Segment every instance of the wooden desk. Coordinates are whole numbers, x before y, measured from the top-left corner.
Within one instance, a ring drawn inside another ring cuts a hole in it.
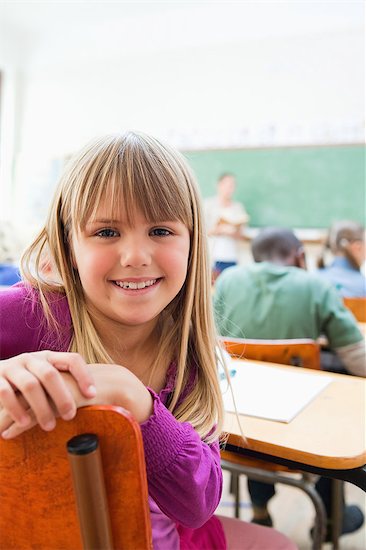
[[[248,443],[246,447],[241,435],[236,414],[227,412],[225,416],[224,429],[229,435],[226,449],[239,454],[280,464],[293,469],[306,471],[333,478],[351,482],[366,491],[366,424],[365,411],[366,379],[351,376],[311,370],[313,375],[331,377],[333,381],[288,424],[241,415],[239,419],[244,434]],[[266,363],[267,368],[298,369],[300,368]],[[245,368],[245,361],[238,360],[237,368]],[[308,373],[309,369],[299,369]]]

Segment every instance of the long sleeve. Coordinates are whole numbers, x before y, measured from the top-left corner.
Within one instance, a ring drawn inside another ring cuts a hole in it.
[[[158,396],[151,390],[150,391],[154,399],[154,411],[152,415],[141,427],[144,444],[149,488],[149,493],[164,514],[185,527],[196,528],[201,526],[211,517],[219,503],[222,489],[222,474],[220,464],[220,455],[218,441],[210,445],[203,442],[190,424],[178,422],[163,404]]]
[[[366,377],[366,348],[365,339],[350,345],[335,349],[335,351],[339,357],[349,373],[357,376]]]

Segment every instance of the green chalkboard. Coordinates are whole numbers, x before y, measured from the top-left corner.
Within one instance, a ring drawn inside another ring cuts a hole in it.
[[[250,226],[257,227],[276,225],[309,228],[325,228],[338,219],[352,219],[365,224],[365,148],[361,145],[347,146],[295,147],[258,149],[187,151],[183,152],[197,177],[203,197],[215,194],[216,184],[219,175],[225,172],[233,172],[237,179],[236,199],[243,203],[250,216]]]

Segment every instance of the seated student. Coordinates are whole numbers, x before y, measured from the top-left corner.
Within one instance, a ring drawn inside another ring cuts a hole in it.
[[[359,297],[366,296],[366,279],[361,272],[361,267],[366,258],[365,241],[365,229],[359,224],[355,222],[346,220],[334,223],[330,228],[323,252],[322,256],[318,259],[319,274],[330,281],[344,297]],[[334,258],[330,264],[326,265],[324,257],[328,249],[330,250]]]
[[[344,306],[337,292],[328,281],[306,271],[305,256],[302,244],[290,230],[279,228],[266,228],[252,241],[252,253],[256,263],[246,267],[240,266],[232,267],[220,275],[216,282],[214,300],[216,321],[219,333],[223,336],[245,338],[269,339],[308,338],[317,339],[322,333],[327,336],[330,346],[338,354],[349,373],[360,376],[366,376],[365,342],[352,315]],[[267,509],[267,503],[275,492],[273,485],[249,480],[248,485],[254,512],[253,522],[265,525],[272,525],[272,520]],[[342,533],[348,533],[356,530],[362,525],[364,520],[362,512],[358,507],[349,505],[344,507]],[[331,481],[321,477],[317,483],[317,489],[324,502],[328,518],[331,518]],[[327,537],[330,538],[331,528],[330,522]]]

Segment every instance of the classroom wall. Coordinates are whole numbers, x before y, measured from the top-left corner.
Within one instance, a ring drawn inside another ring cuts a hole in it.
[[[191,48],[145,52],[122,52],[118,58],[71,60],[64,66],[55,65],[34,67],[27,74],[21,151],[40,150],[57,155],[72,151],[91,136],[104,132],[134,128],[155,134],[182,148],[234,147],[249,145],[355,141],[362,136],[364,107],[362,62],[363,34],[360,28],[358,32],[343,30],[339,32],[245,40],[241,43],[205,45],[197,49]]]
[[[134,18],[115,19],[115,26],[109,27],[110,21],[99,20],[85,30],[81,26],[82,18],[64,16],[64,26],[55,31],[51,26],[48,35],[27,35],[20,29],[17,35],[12,34],[7,45],[18,44],[20,50],[15,61],[5,57],[10,48],[3,48],[0,54],[0,69],[6,68],[3,85],[4,96],[3,115],[12,110],[13,136],[10,142],[2,139],[2,167],[6,191],[0,214],[18,218],[27,228],[43,216],[65,157],[95,135],[132,128],[151,133],[183,150],[194,149],[272,147],[303,144],[361,143],[363,134],[364,105],[363,58],[363,24],[357,20],[346,5],[341,13],[337,7],[316,6],[316,18],[305,2],[292,9],[290,4],[277,3],[260,7],[235,5],[231,7],[184,5],[179,13],[168,11],[173,7],[147,6]],[[260,225],[262,216],[248,197],[254,220]],[[283,24],[283,15],[292,10],[291,19]],[[8,127],[2,123],[2,135],[9,135]],[[255,20],[250,17],[252,8],[258,10]],[[336,11],[339,16],[334,27],[333,18]],[[244,10],[236,18],[234,10]],[[12,106],[10,96],[18,99]],[[166,10],[162,19],[159,10]]]

